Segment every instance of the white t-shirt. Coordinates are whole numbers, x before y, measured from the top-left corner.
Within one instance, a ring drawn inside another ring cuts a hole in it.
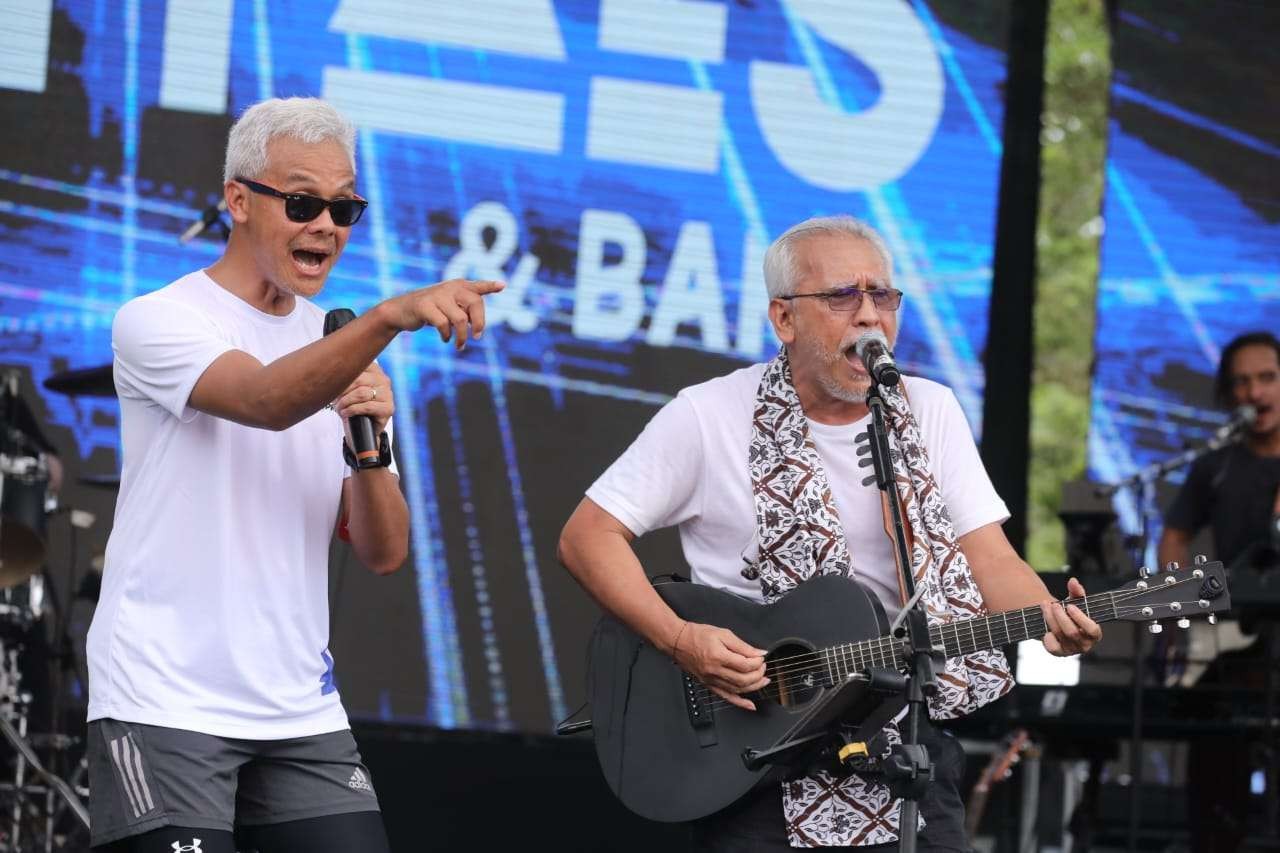
[[[757,364],[685,389],[655,415],[635,442],[590,488],[586,495],[638,536],[655,529],[678,524],[683,551],[695,582],[711,585],[758,601],[763,600],[759,582],[745,579],[740,572],[757,554],[758,540],[748,458],[756,393],[765,365]],[[907,393],[928,450],[932,470],[949,509],[957,538],[991,522],[1003,522],[1009,515],[985,471],[961,407],[949,388],[926,379],[905,377]],[[891,617],[901,608],[892,542],[884,530],[880,492],[875,484],[861,485],[872,469],[858,467],[854,439],[868,424],[870,415],[853,424],[834,426],[808,421],[810,432],[822,460],[858,579],[876,592]]]
[[[216,284],[201,271],[123,305],[113,323],[114,376],[121,409],[123,473],[112,533],[108,543],[101,596],[88,637],[90,720],[104,717],[246,739],[294,738],[347,729],[349,724],[335,687],[328,645],[328,547],[336,524],[346,467],[341,454],[342,420],[333,410],[322,410],[284,431],[257,429],[195,411],[187,405],[191,391],[210,363],[229,350],[242,350],[266,364],[317,340],[322,334],[324,311],[300,297],[287,317],[263,313]]]

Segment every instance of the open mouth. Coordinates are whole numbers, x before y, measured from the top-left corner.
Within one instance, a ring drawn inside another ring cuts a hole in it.
[[[855,373],[866,374],[865,366],[856,351],[856,342],[848,345],[843,352],[845,358]]]
[[[328,252],[321,252],[310,250],[296,249],[291,252],[295,265],[305,273],[314,273],[319,271],[329,256]]]

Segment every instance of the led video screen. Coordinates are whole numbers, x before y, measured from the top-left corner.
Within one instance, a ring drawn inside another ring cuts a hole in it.
[[[339,684],[352,714],[421,721],[438,726],[547,731],[583,697],[585,646],[595,611],[555,561],[557,533],[586,488],[679,388],[774,354],[760,265],[764,248],[785,228],[814,214],[849,213],[867,219],[886,235],[905,297],[898,357],[908,370],[948,384],[979,430],[1005,81],[1006,3],[809,0],[419,0],[240,0],[0,0],[8,42],[0,58],[0,361],[28,372],[35,387],[59,371],[109,362],[111,316],[122,303],[216,260],[221,243],[211,233],[182,246],[176,237],[219,197],[225,136],[235,116],[260,98],[297,95],[325,96],[358,124],[357,185],[371,206],[317,302],[363,310],[384,297],[452,276],[502,277],[509,287],[492,301],[485,339],[459,356],[430,334],[402,335],[381,359],[397,390],[396,449],[412,519],[411,584],[411,607],[393,607],[376,593],[358,619],[369,662],[337,653]],[[117,458],[118,412],[113,399],[44,394],[46,413],[78,459]],[[388,632],[414,639],[388,650]]]
[[[1213,404],[1212,379],[1222,347],[1237,334],[1257,330],[1280,332],[1280,123],[1261,93],[1277,91],[1280,81],[1273,58],[1280,13],[1272,4],[1126,1],[1120,4],[1113,40],[1114,66],[1096,333],[1096,368],[1092,399],[1088,462],[1094,479],[1113,482],[1208,438],[1227,416]],[[1140,503],[1131,489],[1117,495],[1117,507],[1128,530],[1139,529]],[[1166,509],[1186,471],[1176,471],[1158,492],[1157,508]]]

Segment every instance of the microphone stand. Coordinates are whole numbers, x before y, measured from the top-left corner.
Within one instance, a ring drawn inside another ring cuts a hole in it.
[[[1148,464],[1126,477],[1113,483],[1102,484],[1097,487],[1096,494],[1101,497],[1111,497],[1125,488],[1151,486],[1171,472],[1190,464],[1209,453],[1238,441],[1245,424],[1237,422],[1239,426],[1227,426],[1219,429],[1206,441],[1191,447],[1171,457]]]
[[[185,245],[207,230],[217,229],[224,242],[229,241],[230,228],[220,214],[226,210],[226,202],[224,198],[216,204],[206,207],[201,213],[200,218],[190,225],[178,238],[179,244]]]
[[[918,837],[919,802],[934,775],[927,749],[919,743],[920,721],[927,716],[926,700],[937,690],[927,620],[922,604],[905,608],[893,635],[902,641],[911,670],[905,677],[895,670],[875,668],[839,683],[809,709],[779,741],[765,748],[744,748],[741,757],[748,770],[756,771],[769,764],[786,772],[808,766],[815,759],[831,753],[830,742],[844,743],[837,757],[843,765],[850,747],[861,747],[888,724],[907,706],[906,727],[902,742],[892,747],[888,756],[880,762],[879,772],[894,798],[901,800],[900,812],[899,849],[903,853],[916,853]],[[874,466],[876,472],[863,481],[865,486],[874,481],[889,499],[896,558],[910,602],[915,600],[915,584],[911,573],[909,551],[894,472],[885,415],[886,404],[874,377],[866,400],[872,416],[869,428],[857,436],[858,456],[871,456],[858,462],[860,467]],[[853,738],[840,734],[841,722],[858,720]]]
[[[927,698],[937,690],[927,619],[923,604],[918,601],[901,614],[896,632],[905,643],[910,669],[905,686],[907,710],[905,731],[901,743],[892,748],[889,756],[882,764],[884,777],[892,796],[901,800],[899,819],[899,852],[915,853],[917,847],[919,803],[933,777],[933,769],[927,749],[919,743],[921,721],[927,718]],[[908,602],[916,601],[916,590],[911,568],[910,555],[893,466],[885,415],[886,405],[880,386],[873,377],[867,400],[872,419],[865,434],[858,439],[866,444],[858,449],[858,455],[871,455],[859,463],[860,467],[874,466],[874,474],[863,481],[866,486],[873,480],[888,499],[896,557]]]

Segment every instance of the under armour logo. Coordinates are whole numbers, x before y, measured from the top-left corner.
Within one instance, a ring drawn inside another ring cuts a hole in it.
[[[177,841],[172,842],[171,849],[176,853],[201,853],[201,839],[197,838],[193,838],[192,844],[188,845],[182,845]]]

